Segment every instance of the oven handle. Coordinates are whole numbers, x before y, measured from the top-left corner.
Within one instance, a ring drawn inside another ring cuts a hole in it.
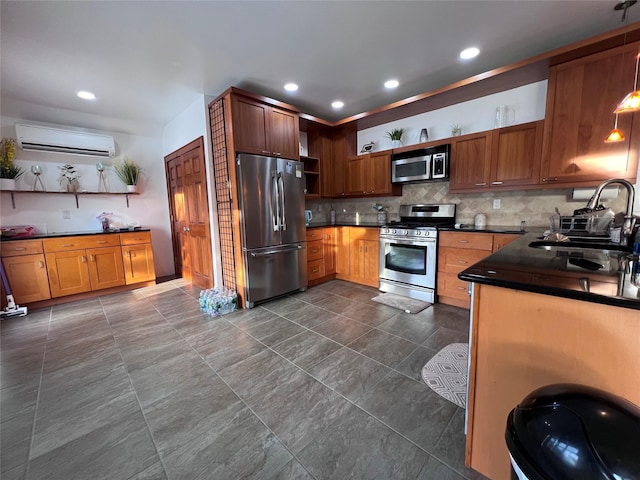
[[[436,239],[431,239],[409,240],[402,239],[384,238],[380,238],[381,242],[388,244],[395,244],[420,247],[422,246],[426,247],[436,245]]]

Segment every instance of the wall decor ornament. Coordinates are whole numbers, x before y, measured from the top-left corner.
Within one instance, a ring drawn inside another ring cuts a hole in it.
[[[70,164],[65,164],[63,166],[57,167],[61,170],[61,174],[58,180],[61,186],[61,187],[65,188],[67,192],[74,192],[78,191],[79,187],[79,176],[74,166]]]

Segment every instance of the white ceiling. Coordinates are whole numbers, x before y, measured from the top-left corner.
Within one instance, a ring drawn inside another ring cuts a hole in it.
[[[152,1],[1,1],[1,74],[2,114],[61,124],[82,118],[86,128],[100,128],[95,119],[105,117],[122,121],[122,125],[136,125],[160,129],[203,94],[216,96],[233,84],[298,106],[305,112],[333,121],[372,109],[622,26],[621,13],[613,10],[616,0],[526,1]],[[465,63],[458,60],[459,51],[471,45],[481,49],[480,57]],[[78,89],[94,91],[98,98],[90,103],[76,97]],[[384,91],[382,83],[396,77],[402,85],[393,92]],[[300,90],[292,95],[281,88],[289,80],[300,84]],[[329,104],[337,98],[346,102],[342,111],[334,112]],[[640,18],[640,6],[630,10],[631,22]],[[28,108],[29,103],[53,108]],[[51,118],[26,118],[32,115]]]

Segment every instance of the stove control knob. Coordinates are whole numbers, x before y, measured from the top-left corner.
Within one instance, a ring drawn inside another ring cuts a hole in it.
[[[423,233],[422,232],[418,230],[417,232],[416,230],[416,235],[419,236]]]
[[[395,229],[391,232],[394,234],[398,233],[397,232],[397,230]]]

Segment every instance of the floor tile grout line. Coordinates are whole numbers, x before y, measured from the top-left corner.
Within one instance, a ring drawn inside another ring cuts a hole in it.
[[[158,459],[168,480],[169,476],[165,465],[150,427],[145,413],[139,398],[138,393],[135,388],[132,381],[128,366],[123,355],[109,318],[104,308],[104,305],[101,297],[99,297],[105,318],[109,327],[114,340],[115,345],[117,349],[127,376],[131,390],[132,390],[144,421],[158,458]],[[137,472],[132,475],[136,475],[144,471],[144,469],[138,472]],[[145,467],[145,469],[150,467],[154,464]],[[145,297],[145,298],[151,305],[151,302]]]
[[[279,442],[304,469],[315,480],[317,478],[309,472],[307,468],[295,454],[291,450],[286,444],[245,401],[242,396],[238,394],[234,388],[230,386],[224,378],[202,355],[184,336],[181,332],[158,311],[180,337],[212,371],[240,401],[244,406]],[[236,328],[241,332],[250,336],[252,336],[235,325],[227,321],[232,326]],[[285,463],[281,470],[287,465]],[[266,344],[265,347],[271,350]],[[260,341],[253,337],[255,341]]]
[[[31,461],[31,453],[33,448],[33,444],[35,436],[38,408],[40,403],[41,392],[47,348],[49,339],[49,332],[50,332],[53,315],[53,307],[49,307],[49,319],[47,327],[47,335],[44,344],[38,385],[38,389],[36,397],[36,402],[34,408],[30,438],[27,454],[27,463],[24,474],[24,478],[28,479]]]

